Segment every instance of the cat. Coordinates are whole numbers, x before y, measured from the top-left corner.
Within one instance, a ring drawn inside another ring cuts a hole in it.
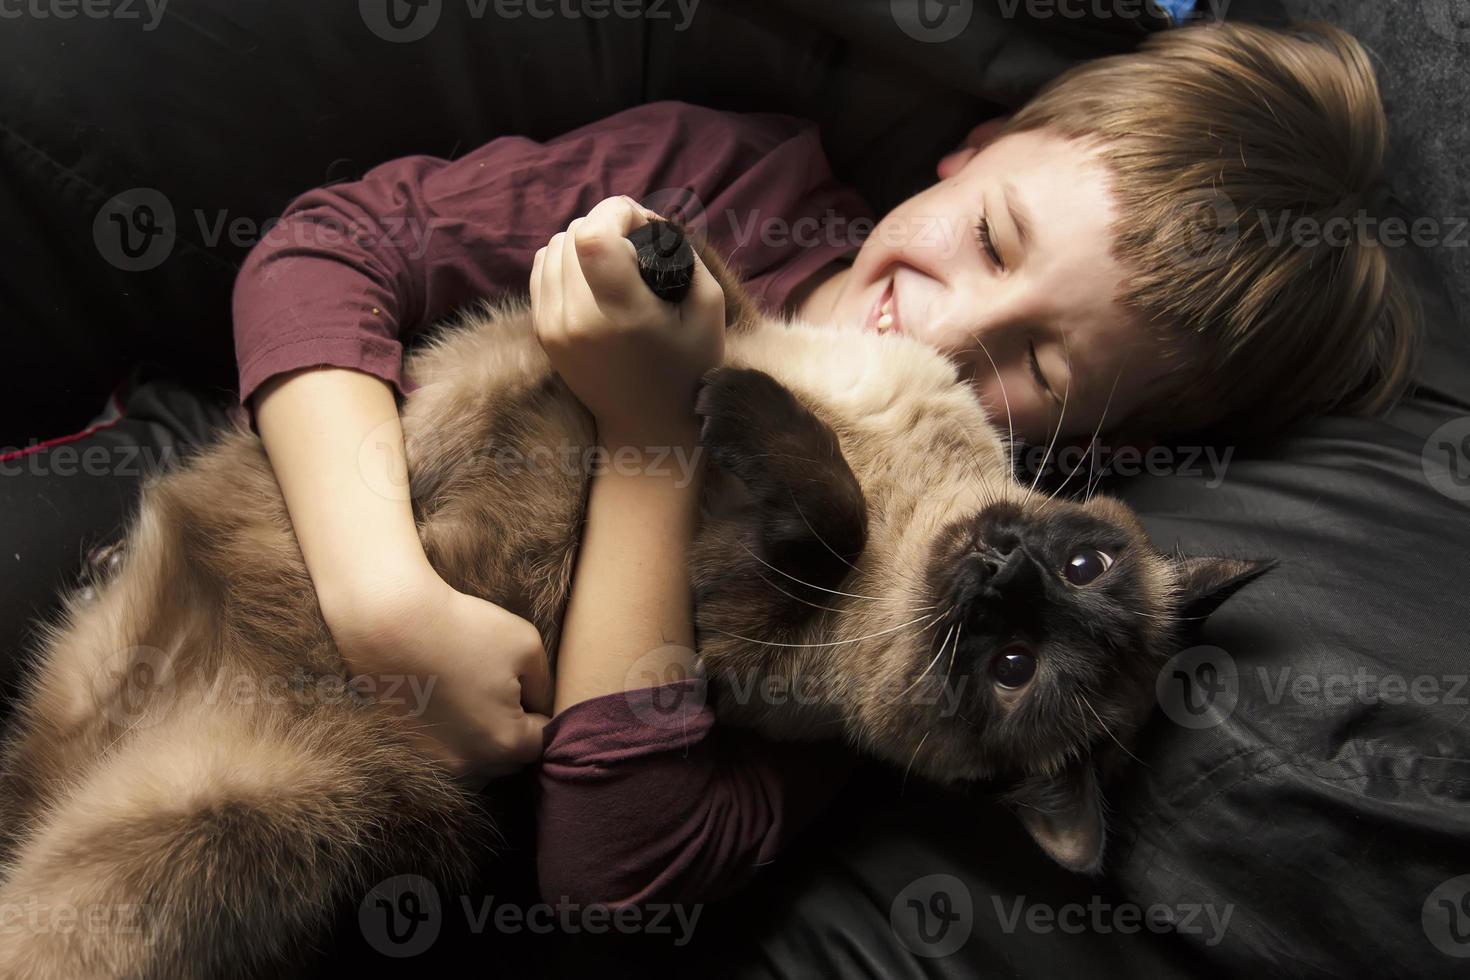
[[[1099,767],[1152,703],[1153,679],[1186,621],[1199,618],[1266,567],[1262,562],[1162,555],[1124,504],[1101,496],[1079,502],[1038,494],[1013,479],[1010,446],[948,359],[908,337],[859,333],[763,315],[711,249],[700,255],[726,295],[726,360],[706,377],[696,402],[707,460],[702,527],[690,555],[702,676],[721,724],[748,726],[774,739],[843,738],[862,751],[938,781],[994,779],[1042,849],[1070,869],[1095,871],[1105,845]],[[391,872],[409,870],[452,884],[474,866],[492,831],[472,795],[411,748],[396,719],[369,698],[343,696],[348,674],[324,623],[269,462],[257,436],[243,423],[147,487],[123,543],[46,634],[2,756],[0,907],[132,909],[139,921],[76,931],[22,930],[0,946],[0,976],[49,978],[250,976],[280,964],[326,929],[335,905]],[[588,468],[545,461],[585,459],[597,440],[591,417],[549,367],[524,300],[486,304],[410,355],[405,372],[420,385],[401,405],[412,500],[428,559],[449,584],[531,620],[554,657],[582,521]],[[807,696],[771,699],[772,684]]]

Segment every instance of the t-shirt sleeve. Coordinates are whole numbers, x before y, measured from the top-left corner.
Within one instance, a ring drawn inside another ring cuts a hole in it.
[[[838,743],[771,743],[744,731],[716,726],[714,712],[704,703],[695,680],[593,698],[570,707],[549,722],[540,776],[537,858],[541,892],[545,900],[612,905],[715,900],[748,880],[760,866],[771,862],[845,782],[854,764],[851,752]]]
[[[475,300],[525,292],[536,250],[606,196],[625,193],[662,213],[674,206],[695,232],[702,231],[750,284],[757,300],[778,307],[802,279],[858,245],[852,234],[869,212],[859,197],[832,178],[814,124],[785,115],[728,113],[675,102],[658,102],[630,109],[545,142],[514,136],[499,138],[454,161],[418,155],[383,164],[356,181],[316,189],[296,198],[246,258],[232,296],[241,403],[272,375],[310,366],[329,365],[363,370],[409,391],[401,369],[406,338]]]

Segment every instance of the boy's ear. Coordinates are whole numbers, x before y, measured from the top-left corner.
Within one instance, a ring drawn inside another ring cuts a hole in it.
[[[987,120],[971,129],[958,148],[941,158],[937,166],[937,175],[942,180],[948,179],[958,173],[978,152],[995,139],[999,132],[1009,119],[1009,114]]]

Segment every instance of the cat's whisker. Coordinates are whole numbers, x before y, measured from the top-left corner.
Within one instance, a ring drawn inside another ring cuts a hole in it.
[[[799,596],[784,589],[764,575],[759,575],[761,581],[777,591],[813,609],[836,613],[842,615],[850,614],[854,611],[820,605],[804,597]]]
[[[1028,503],[1037,488],[1063,427],[1073,377],[1071,366],[1069,346],[1066,341],[1066,334],[1063,332],[1064,349],[1066,353],[1068,368],[1068,382],[1064,391],[1056,426],[1044,455],[1026,495],[1026,500]]]
[[[832,548],[810,523],[802,510],[793,490],[788,489],[793,504],[806,527],[824,548],[850,568],[857,570],[855,565]]]
[[[925,734],[921,739],[912,756],[908,765],[905,770],[904,778],[901,784],[900,796],[906,788],[907,778],[923,747],[931,731],[926,730]]]
[[[950,663],[945,675],[943,686],[947,687],[957,658],[963,626],[963,620],[960,620],[959,627],[951,652]]]
[[[762,646],[785,648],[823,648],[847,645],[890,634],[896,631],[926,620],[939,620],[941,613],[931,616],[922,616],[896,626],[858,637],[819,643],[784,643],[760,640],[721,630],[710,630],[712,632],[738,640]]]
[[[831,589],[807,582],[777,567],[759,556],[741,540],[740,545],[751,557],[772,570],[804,586],[835,595],[881,603],[893,603],[893,598],[868,596]]]
[[[971,333],[971,337],[990,363],[995,374],[1001,392],[1007,415],[1007,436],[1008,454],[1014,467],[1015,447],[1014,429],[1011,409],[1004,381],[993,358],[975,333]]]
[[[900,701],[928,676],[929,671],[939,660],[943,655],[949,639],[959,624],[952,625],[945,635],[944,640],[940,643],[938,652],[925,668],[919,674],[911,684],[898,694],[892,703]]]
[[[1094,468],[1097,461],[1095,454],[1089,454],[1089,470],[1087,480],[1084,487],[1083,502],[1085,503],[1089,501],[1106,472],[1106,467],[1096,470],[1096,476],[1097,484],[1094,483]]]
[[[1149,768],[1146,764],[1127,748],[1114,734],[1098,714],[1090,703],[1085,694],[1079,691],[1079,696],[1082,702],[1097,721],[1109,738],[1130,758],[1145,768]]]
[[[1111,388],[1099,422],[1087,444],[1087,454],[1090,461],[1094,456],[1093,451],[1099,438],[1119,382],[1121,378],[1122,368],[1120,367]],[[1059,495],[1080,468],[1081,464],[1080,458],[1062,482],[1050,495],[1054,499]],[[1089,471],[1092,466],[1089,462]]]

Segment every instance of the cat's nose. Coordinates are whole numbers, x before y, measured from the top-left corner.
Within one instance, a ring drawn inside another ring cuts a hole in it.
[[[1035,631],[1039,629],[1045,603],[1045,586],[1037,564],[1017,541],[1008,551],[987,543],[969,552],[956,570],[955,595],[959,606],[975,631],[1002,632],[1009,630]]]
[[[977,573],[978,583],[982,593],[998,593],[1004,596],[1025,574],[1026,568],[1032,564],[1022,551],[1012,543],[1004,548],[997,546],[994,550],[980,558]]]

